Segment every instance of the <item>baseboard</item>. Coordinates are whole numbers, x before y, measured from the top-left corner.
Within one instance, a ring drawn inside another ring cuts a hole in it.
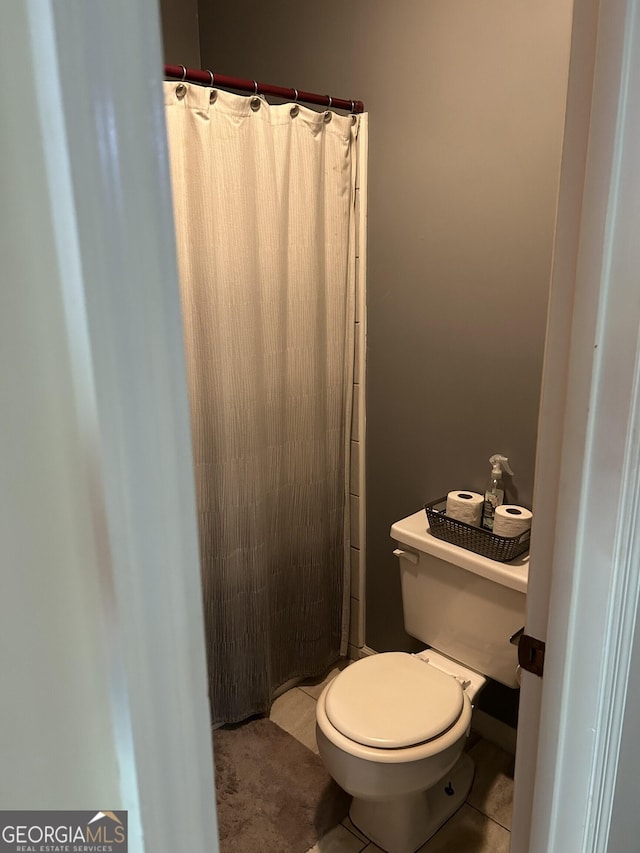
[[[348,648],[348,659],[355,661],[370,655],[377,654],[377,652],[370,648],[366,646],[358,647],[350,644]]]
[[[513,728],[505,723],[476,708],[473,713],[472,722],[472,730],[485,739],[493,743],[515,756],[517,731]]]

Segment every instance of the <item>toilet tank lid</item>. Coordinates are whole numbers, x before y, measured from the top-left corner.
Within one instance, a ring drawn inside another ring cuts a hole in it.
[[[528,583],[529,557],[528,553],[507,563],[500,563],[435,537],[430,531],[426,514],[424,509],[392,524],[390,537],[400,544],[451,563],[463,569],[507,587],[526,594]]]
[[[436,738],[457,722],[463,710],[464,698],[462,687],[454,677],[436,669],[413,655],[402,652],[387,652],[363,658],[341,672],[327,688],[325,708],[328,719],[335,728],[351,740],[364,745],[389,749],[413,746]]]

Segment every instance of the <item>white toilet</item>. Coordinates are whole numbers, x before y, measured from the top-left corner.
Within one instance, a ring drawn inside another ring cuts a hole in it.
[[[431,647],[416,655],[399,651],[367,656],[344,669],[325,689],[317,702],[316,733],[320,754],[332,778],[353,797],[349,816],[360,831],[388,853],[415,853],[463,803],[473,782],[474,764],[463,751],[471,724],[472,703],[488,677],[511,687],[518,686],[517,649],[509,640],[524,624],[528,571],[528,555],[507,563],[499,563],[435,538],[429,531],[424,510],[392,525],[391,535],[398,543],[405,630]]]

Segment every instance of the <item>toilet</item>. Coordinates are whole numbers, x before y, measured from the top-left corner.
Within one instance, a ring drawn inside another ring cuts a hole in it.
[[[316,735],[320,754],[331,777],[353,797],[349,814],[356,828],[387,853],[415,853],[465,801],[473,780],[475,766],[463,749],[470,729],[473,706],[488,677],[512,688],[520,685],[516,647],[509,641],[524,625],[529,555],[501,564],[434,537],[430,532],[424,510],[395,523],[390,529],[400,570],[405,630],[429,647],[420,653],[386,652],[361,658],[342,671],[323,691],[316,705]]]

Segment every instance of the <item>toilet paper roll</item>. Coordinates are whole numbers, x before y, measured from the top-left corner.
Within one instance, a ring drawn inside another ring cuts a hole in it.
[[[520,506],[504,504],[496,507],[493,528],[493,534],[505,537],[513,537],[518,536],[530,529],[532,521],[532,511]]]
[[[451,518],[478,527],[480,526],[483,506],[483,498],[480,494],[469,491],[460,490],[448,492],[446,506],[446,515]]]

